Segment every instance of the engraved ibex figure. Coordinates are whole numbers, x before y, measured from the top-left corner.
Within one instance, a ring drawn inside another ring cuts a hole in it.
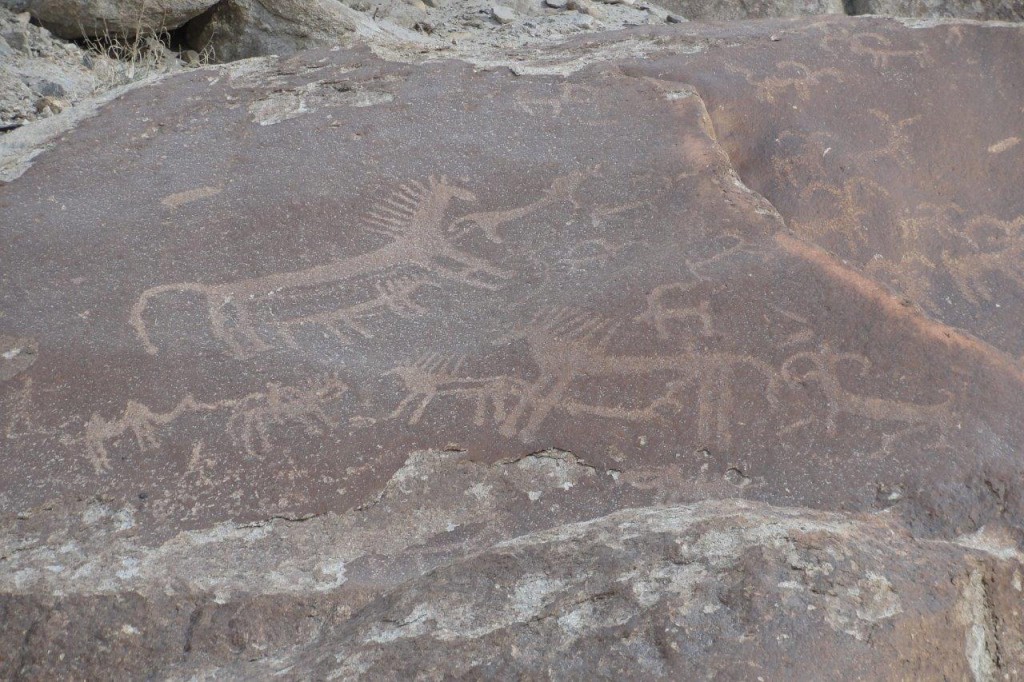
[[[800,351],[788,357],[781,366],[780,373],[784,381],[791,386],[801,386],[813,381],[817,382],[825,396],[826,410],[826,430],[829,435],[835,435],[837,428],[837,418],[841,413],[876,421],[892,421],[904,424],[907,431],[918,430],[924,427],[935,427],[943,435],[953,412],[954,396],[947,391],[942,391],[947,398],[941,403],[920,404],[908,401],[870,396],[852,392],[844,387],[840,378],[840,365],[851,361],[859,366],[861,375],[867,372],[871,362],[862,355],[832,350],[826,343],[820,349],[809,351]],[[789,431],[810,421],[805,419],[789,426],[783,431]]]
[[[475,194],[449,183],[445,178],[431,178],[425,183],[408,181],[367,215],[370,230],[389,236],[391,241],[378,249],[306,269],[217,284],[189,282],[158,285],[143,292],[131,310],[130,321],[148,354],[159,352],[150,336],[144,316],[151,302],[163,296],[193,293],[204,299],[210,328],[214,337],[226,346],[235,357],[242,358],[274,348],[260,334],[253,318],[258,306],[279,294],[288,295],[330,286],[398,266],[419,267],[439,278],[486,289],[495,289],[502,280],[512,277],[511,273],[463,250],[455,244],[456,233],[464,230],[464,225],[481,227],[491,237],[499,224],[539,209],[553,201],[569,199],[578,182],[571,178],[556,180],[551,190],[539,200],[519,209],[476,214],[459,222],[459,229],[445,227],[452,201],[476,202]],[[352,317],[342,305],[334,316],[325,313],[325,321],[331,324],[351,323]],[[284,342],[295,341],[288,327],[304,322],[285,322]]]

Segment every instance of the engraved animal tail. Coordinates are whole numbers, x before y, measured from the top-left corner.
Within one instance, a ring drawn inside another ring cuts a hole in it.
[[[144,316],[151,300],[168,293],[195,292],[208,299],[207,286],[196,283],[175,283],[151,287],[143,292],[132,308],[130,320],[135,332],[148,354],[153,355],[158,354],[158,349],[152,341],[149,335]]]

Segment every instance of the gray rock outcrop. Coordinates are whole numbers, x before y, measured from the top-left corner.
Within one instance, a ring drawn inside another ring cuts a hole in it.
[[[215,4],[217,0],[15,0],[11,2],[7,0],[7,6],[16,11],[28,11],[44,26],[57,35],[66,38],[99,37],[110,35],[125,35],[174,29],[200,14]]]
[[[956,18],[981,20],[1024,21],[1024,0],[852,0],[851,5],[852,12],[856,14],[875,14],[922,18]]]

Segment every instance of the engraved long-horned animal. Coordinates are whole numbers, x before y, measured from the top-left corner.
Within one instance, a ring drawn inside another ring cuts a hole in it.
[[[242,357],[273,348],[259,334],[252,319],[253,306],[283,291],[327,286],[401,265],[418,266],[439,277],[481,288],[496,289],[494,281],[512,277],[510,273],[458,248],[445,233],[445,222],[449,206],[453,200],[473,202],[477,199],[471,192],[448,183],[447,179],[431,177],[425,184],[413,180],[401,186],[367,216],[368,228],[394,238],[378,249],[302,270],[277,273],[261,277],[216,284],[188,282],[155,286],[142,293],[131,311],[130,321],[148,354],[155,354],[159,351],[150,338],[144,316],[151,302],[165,295],[193,293],[205,298],[208,320],[214,337],[229,347],[235,356]],[[231,309],[230,322],[226,309]]]
[[[864,395],[850,391],[843,387],[839,374],[840,365],[845,362],[853,362],[860,366],[860,375],[865,375],[871,362],[861,355],[834,351],[826,344],[819,350],[798,352],[786,359],[780,369],[781,379],[791,386],[803,385],[812,381],[818,382],[825,397],[827,411],[826,426],[828,433],[834,434],[837,427],[836,418],[842,413],[877,421],[895,421],[909,426],[926,425],[935,426],[942,430],[952,414],[954,399],[953,393],[942,390],[946,398],[943,402],[921,404],[907,401]]]

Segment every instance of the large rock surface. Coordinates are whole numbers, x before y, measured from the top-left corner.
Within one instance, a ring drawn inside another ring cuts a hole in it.
[[[240,679],[271,675],[288,679],[383,678],[676,679],[1015,679],[1024,673],[1024,639],[1021,579],[1024,555],[1011,549],[1012,560],[970,545],[920,543],[902,536],[883,522],[860,522],[838,515],[728,502],[622,511],[603,518],[520,537],[405,584],[343,624],[327,628],[310,643],[276,660],[216,672],[218,676]]]
[[[821,651],[828,667],[866,676],[1019,675],[1024,383],[1020,110],[1024,109],[1024,29],[956,23],[912,29],[892,20],[831,18],[638,29],[495,58],[453,47],[413,64],[389,61],[407,53],[359,47],[194,71],[128,93],[85,122],[0,192],[0,466],[0,611],[3,677],[228,675],[316,677],[343,663],[382,677],[419,665],[438,674],[553,676],[689,675],[701,665],[731,677],[762,668],[767,679],[821,675],[802,652]],[[627,512],[584,526],[565,526],[629,508],[667,504],[678,508]],[[556,637],[562,656],[535,646]]]
[[[844,14],[844,0],[758,0],[739,2],[732,0],[659,0],[658,4],[691,20],[703,21],[749,19],[773,17],[793,17],[824,14]]]

